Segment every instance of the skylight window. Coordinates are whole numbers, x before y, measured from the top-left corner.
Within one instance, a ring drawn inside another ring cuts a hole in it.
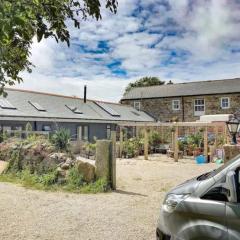
[[[17,108],[13,106],[10,102],[5,99],[0,99],[0,107],[3,109],[17,109]]]
[[[74,113],[77,114],[82,114],[82,110],[81,112],[77,107],[74,106],[64,105]]]
[[[94,102],[106,112],[112,116],[116,117],[120,117],[121,115],[106,104],[102,102]]]
[[[39,104],[38,103],[29,101],[30,104],[39,111],[44,111],[45,113],[46,109],[44,108]]]
[[[134,115],[139,116],[140,116],[140,114],[134,111],[131,111]]]

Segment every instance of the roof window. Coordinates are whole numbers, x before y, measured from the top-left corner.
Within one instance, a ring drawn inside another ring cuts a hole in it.
[[[36,102],[34,102],[28,101],[33,107],[39,111],[44,111],[45,113],[46,109],[41,106],[41,105]]]
[[[114,117],[120,117],[121,115],[106,104],[102,102],[95,102],[95,104],[96,104],[106,112],[109,114]]]
[[[4,99],[0,99],[0,107],[3,109],[18,109],[12,105],[8,100]]]
[[[78,108],[74,106],[64,105],[74,113],[77,114],[82,114],[83,112],[78,109]]]

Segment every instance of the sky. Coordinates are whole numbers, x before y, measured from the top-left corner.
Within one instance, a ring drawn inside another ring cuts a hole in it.
[[[155,76],[165,81],[171,80],[175,83],[193,81],[222,79],[240,77],[240,5],[239,0],[118,0],[119,4],[117,15],[113,14],[103,8],[101,21],[90,19],[81,23],[80,29],[75,29],[70,23],[71,45],[69,49],[66,44],[57,44],[54,39],[43,40],[39,43],[34,40],[30,59],[35,65],[32,74],[23,72],[24,83],[20,84],[19,88],[83,97],[83,86],[88,85],[88,98],[116,102],[120,100],[128,83],[145,76]]]

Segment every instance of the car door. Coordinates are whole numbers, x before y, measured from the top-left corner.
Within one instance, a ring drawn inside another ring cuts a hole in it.
[[[239,167],[236,171],[236,181],[238,201],[237,203],[233,203],[229,202],[226,204],[226,214],[228,233],[228,239],[231,240],[239,240],[240,238],[240,170]]]
[[[181,234],[175,239],[194,240],[227,240],[227,231],[225,215],[226,211],[226,196],[222,192],[221,188],[214,187],[211,189],[199,199],[198,197],[189,197],[181,203],[181,212],[179,212],[179,216],[176,214],[176,219],[177,223],[175,225],[177,228],[179,224],[178,234]]]

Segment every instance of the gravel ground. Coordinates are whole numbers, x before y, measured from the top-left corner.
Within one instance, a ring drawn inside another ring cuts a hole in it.
[[[149,161],[139,160],[117,160],[117,179],[118,191],[110,193],[91,195],[83,195],[71,194],[60,192],[46,192],[30,190],[12,184],[4,183],[0,183],[0,240],[33,240],[37,239],[46,240],[67,240],[71,239],[76,240],[91,240],[95,239],[104,240],[148,240],[155,239],[155,228],[161,202],[167,190],[185,180],[216,167],[216,164],[196,165],[192,160],[182,160],[178,163],[174,163],[173,160],[168,159],[164,156],[155,156]]]

